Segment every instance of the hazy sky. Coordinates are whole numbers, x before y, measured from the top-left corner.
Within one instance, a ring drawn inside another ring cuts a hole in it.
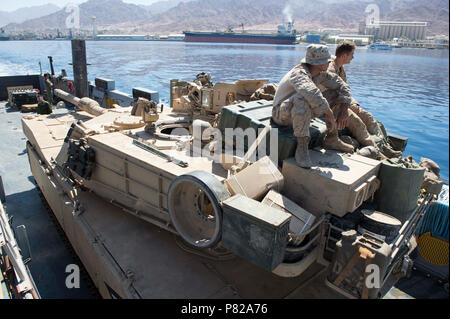
[[[4,1],[4,0],[0,2],[1,6],[0,7],[0,11],[13,11],[20,8],[33,6],[46,4],[51,3],[55,4],[60,7],[63,7],[69,3],[78,4],[88,1],[86,0],[18,0],[12,1],[8,0]],[[142,4],[149,4],[162,0],[122,0],[127,3]]]

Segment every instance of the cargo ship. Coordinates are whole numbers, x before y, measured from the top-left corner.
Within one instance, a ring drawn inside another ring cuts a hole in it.
[[[10,39],[9,36],[6,35],[3,29],[0,29],[0,41],[6,41]]]
[[[288,22],[287,27],[279,24],[277,33],[266,34],[260,33],[234,32],[230,27],[228,30],[221,32],[193,32],[187,31],[183,32],[185,36],[184,41],[187,42],[234,43],[243,43],[266,44],[289,45],[297,44],[296,30],[292,30],[292,23]]]

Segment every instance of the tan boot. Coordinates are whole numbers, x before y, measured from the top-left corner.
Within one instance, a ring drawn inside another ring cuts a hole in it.
[[[337,130],[336,130],[332,132],[328,132],[327,135],[324,140],[323,145],[324,148],[329,149],[335,150],[347,153],[353,153],[354,149],[352,145],[345,143],[341,140],[339,139]]]
[[[372,146],[376,148],[378,148],[378,147],[376,143],[372,137],[370,135],[369,137],[365,138],[367,139],[361,140],[360,144],[364,146]]]
[[[308,143],[309,145],[309,138],[307,137],[298,137],[297,140],[297,146],[295,154],[295,159],[297,163],[300,167],[306,168],[310,168],[312,165],[312,163],[309,156]]]
[[[396,151],[391,148],[391,146],[386,143],[383,143],[381,153],[383,153],[386,157],[391,158],[399,158],[401,157],[403,153],[400,151]]]
[[[379,151],[376,159],[381,161],[389,159],[389,158],[384,155],[381,151]]]

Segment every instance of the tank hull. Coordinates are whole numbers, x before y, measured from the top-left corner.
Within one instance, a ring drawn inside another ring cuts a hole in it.
[[[84,112],[58,117],[59,125],[53,115],[23,119],[24,134],[28,137],[27,152],[32,173],[49,206],[98,290],[103,298],[281,298],[288,296],[295,298],[314,296],[314,286],[297,291],[297,287],[301,286],[310,278],[316,274],[323,274],[325,267],[317,262],[320,248],[315,249],[311,256],[298,264],[292,264],[286,269],[277,269],[278,276],[230,253],[211,254],[206,251],[186,245],[170,226],[170,221],[160,217],[166,206],[163,199],[161,208],[154,207],[145,214],[119,203],[125,194],[119,190],[109,193],[103,193],[96,187],[88,184],[90,191],[74,186],[71,181],[65,177],[64,172],[56,167],[52,158],[57,160],[71,123],[81,119],[85,120],[84,125],[101,125],[101,117],[93,118]],[[168,177],[168,183],[175,177],[180,175],[183,169],[172,163],[165,163],[171,173]],[[164,196],[164,180],[161,186],[162,193],[147,189],[147,196]],[[102,157],[107,162],[114,162],[123,157],[118,151],[115,157]],[[158,168],[158,175],[165,175],[165,169],[160,162]],[[203,169],[212,172],[213,168],[203,163]],[[329,299],[339,297],[334,292],[330,291]],[[113,137],[114,132],[96,135]],[[111,144],[110,154],[114,152],[115,146]],[[134,187],[128,177],[130,191]],[[133,160],[128,165],[130,175]],[[99,160],[99,167],[106,163]],[[153,163],[159,159],[153,155]],[[160,223],[154,222],[157,215]],[[115,148],[123,149],[123,145]],[[327,298],[323,295],[316,297]],[[97,140],[99,146],[101,141]]]
[[[271,272],[259,267],[250,259],[244,260],[225,250],[203,249],[187,245],[175,228],[169,213],[168,201],[170,187],[176,178],[200,170],[210,174],[220,182],[227,178],[227,172],[223,166],[208,157],[196,157],[182,149],[173,150],[171,159],[137,147],[133,142],[138,137],[143,141],[156,141],[151,145],[165,149],[176,146],[177,141],[162,139],[141,127],[118,131],[118,123],[135,124],[122,119],[139,120],[143,117],[131,116],[131,107],[108,111],[98,117],[82,111],[64,114],[27,116],[22,119],[23,131],[28,139],[27,152],[33,176],[57,219],[100,293],[105,298],[275,298],[340,298],[339,294],[325,286],[325,277],[319,281],[310,281],[310,277],[323,276],[329,262],[323,258],[327,239],[325,215],[321,217],[305,248],[302,259],[297,262],[282,263]],[[78,176],[71,166],[72,173],[68,175],[66,169],[67,157],[75,155],[69,151],[71,140],[85,143],[95,151],[95,166],[91,177]],[[166,109],[158,114],[161,122],[171,119],[187,120],[187,116]],[[180,167],[174,157],[185,161],[188,165]],[[200,205],[201,201],[192,201]]]
[[[203,298],[277,298],[341,298],[338,294],[324,287],[321,280],[320,284],[327,293],[317,294],[317,282],[307,286],[303,285],[315,274],[323,274],[324,266],[314,263],[310,258],[302,276],[291,278],[278,277],[239,258],[224,260],[207,258],[201,255],[201,251],[191,251],[201,256],[189,253],[189,249],[180,244],[181,239],[168,232],[128,214],[119,207],[104,200],[92,193],[84,192],[77,197],[77,203],[85,208],[82,212],[78,210],[69,196],[61,192],[61,188],[70,188],[69,184],[63,181],[62,176],[55,178],[47,173],[47,168],[32,145],[28,144],[27,149],[32,173],[53,212],[102,297],[106,299],[129,298],[135,299],[146,298],[182,299]],[[294,274],[297,270],[291,265],[292,270]],[[296,290],[300,285],[302,290]]]

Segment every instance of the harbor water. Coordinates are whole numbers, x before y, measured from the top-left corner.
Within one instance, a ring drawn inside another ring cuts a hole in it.
[[[441,177],[448,180],[449,176],[449,51],[420,49],[396,48],[391,51],[379,51],[359,47],[351,64],[346,66],[348,80],[354,97],[362,106],[373,114],[377,120],[382,121],[389,132],[410,138],[404,155],[411,155],[418,162],[422,156],[433,159],[441,168]],[[306,45],[288,46],[266,45],[216,44],[152,41],[147,42],[129,41],[86,41],[89,79],[93,81],[97,76],[116,80],[116,88],[131,94],[132,87],[142,87],[158,91],[163,102],[169,102],[170,79],[193,80],[196,74],[203,71],[211,74],[213,82],[232,81],[247,78],[264,78],[272,82],[279,82],[285,73],[298,63],[304,57]],[[44,73],[50,70],[47,56],[53,56],[55,72],[59,73],[61,69],[66,69],[69,76],[72,77],[71,45],[70,41],[0,41],[0,76],[7,75],[40,74],[39,61]],[[334,46],[330,46],[330,51],[334,52]]]

